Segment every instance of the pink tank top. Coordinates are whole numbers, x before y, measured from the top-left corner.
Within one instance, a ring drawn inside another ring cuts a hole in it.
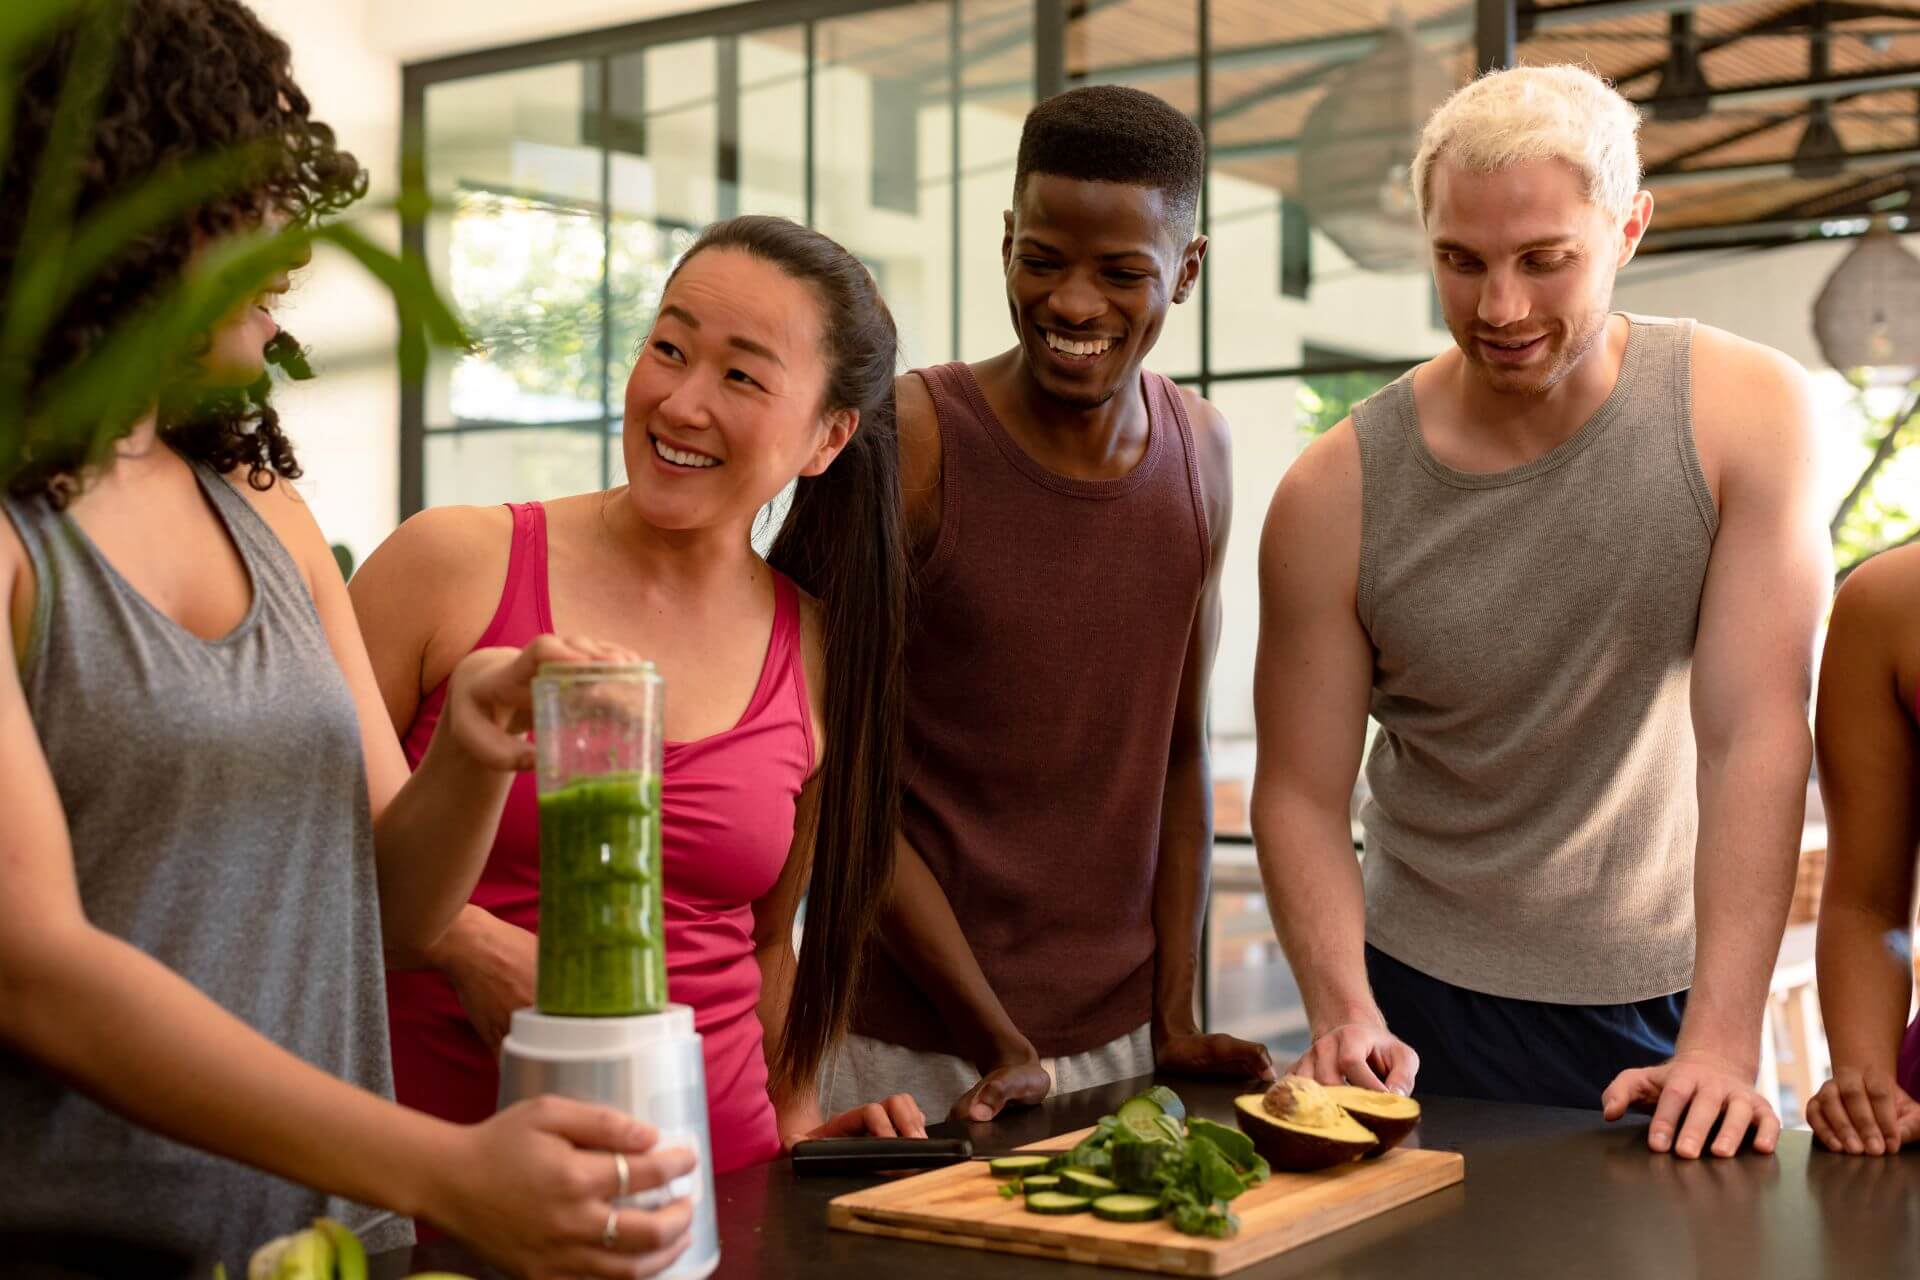
[[[815,749],[801,646],[797,588],[777,573],[775,618],[760,678],[746,710],[733,728],[697,741],[666,743],[662,784],[664,904],[669,998],[692,1007],[703,1042],[714,1170],[720,1172],[773,1159],[782,1149],[769,1096],[758,1007],[761,985],[753,938],[753,903],[774,888],[789,853],[798,794],[812,771]],[[406,1106],[468,1124],[493,1114],[498,1088],[498,1066],[466,1017],[450,983],[436,970],[409,970],[387,975],[396,1094]],[[513,784],[489,859],[470,901],[514,925],[537,930],[538,828],[534,777],[523,773]],[[554,630],[548,593],[546,515],[537,504],[512,504],[513,534],[506,581],[497,611],[475,646],[520,645]],[[423,757],[446,700],[445,682],[425,697],[402,741],[410,764]]]

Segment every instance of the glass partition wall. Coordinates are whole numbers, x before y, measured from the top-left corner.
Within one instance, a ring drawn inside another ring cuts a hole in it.
[[[1471,26],[1441,0],[1299,0],[766,0],[408,66],[405,79],[411,177],[435,197],[435,213],[407,226],[408,239],[460,306],[481,344],[472,354],[435,356],[426,378],[403,388],[402,515],[426,505],[551,496],[619,482],[622,387],[669,267],[703,223],[741,211],[780,213],[815,225],[856,251],[878,277],[899,322],[909,365],[985,357],[1011,341],[999,265],[1001,215],[1008,203],[1021,118],[1038,96],[1081,83],[1122,82],[1154,92],[1189,114],[1208,135],[1212,162],[1202,216],[1212,247],[1199,296],[1173,312],[1150,365],[1220,402],[1234,424],[1242,526],[1257,519],[1281,469],[1342,404],[1442,346],[1423,264],[1381,252],[1373,221],[1392,220],[1422,103],[1404,93],[1351,128],[1329,87],[1367,99],[1369,57],[1388,75],[1411,56],[1442,90],[1466,75]],[[1251,599],[1230,602],[1229,636],[1252,635]],[[1254,538],[1238,538],[1234,559],[1251,557]]]
[[[1023,115],[1038,98],[1077,84],[1126,83],[1157,94],[1190,116],[1208,138],[1211,164],[1200,219],[1211,246],[1198,295],[1172,312],[1149,366],[1208,395],[1233,425],[1235,527],[1224,572],[1222,633],[1213,689],[1217,826],[1225,840],[1244,830],[1260,523],[1276,483],[1301,448],[1375,388],[1446,344],[1408,204],[1404,172],[1430,99],[1467,76],[1472,25],[1444,0],[770,0],[411,66],[405,78],[412,178],[435,197],[435,212],[406,231],[468,319],[481,345],[472,354],[435,356],[426,378],[403,389],[403,515],[425,505],[540,499],[620,482],[623,386],[671,265],[704,223],[739,212],[780,213],[820,227],[872,268],[899,322],[906,366],[989,357],[1012,342],[999,253]],[[1244,848],[1216,856],[1203,1001],[1212,1025],[1289,1047],[1304,1023]]]

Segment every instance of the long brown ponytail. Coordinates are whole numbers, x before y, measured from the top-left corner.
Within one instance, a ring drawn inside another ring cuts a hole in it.
[[[799,478],[768,562],[822,602],[825,614],[826,720],[804,938],[785,1024],[768,1064],[776,1090],[807,1084],[846,1026],[863,958],[888,885],[899,809],[898,763],[901,739],[907,579],[893,389],[897,347],[895,324],[869,271],[841,245],[817,232],[783,218],[747,215],[710,225],[680,261],[716,247],[745,251],[809,285],[821,302],[828,367],[824,410],[857,409],[858,427],[847,446],[822,474]]]

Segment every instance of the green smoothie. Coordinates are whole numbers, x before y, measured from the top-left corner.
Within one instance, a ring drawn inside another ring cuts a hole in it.
[[[549,1015],[624,1016],[658,1012],[667,1002],[661,886],[660,785],[658,777],[626,772],[581,779],[538,797],[541,860],[536,1002],[540,1012]]]

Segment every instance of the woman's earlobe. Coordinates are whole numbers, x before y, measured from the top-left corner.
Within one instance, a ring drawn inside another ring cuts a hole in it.
[[[815,454],[800,474],[815,477],[825,471],[854,438],[859,424],[859,412],[856,408],[830,411],[826,420],[827,431]]]

